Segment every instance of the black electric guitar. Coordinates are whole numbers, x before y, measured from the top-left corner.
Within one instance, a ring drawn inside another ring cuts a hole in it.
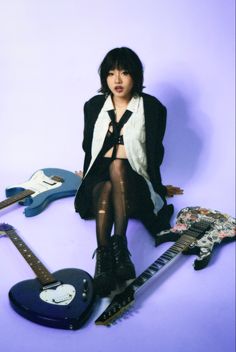
[[[7,224],[0,224],[0,235],[7,235],[28,263],[36,275],[37,279],[26,280],[18,283],[11,288],[9,292],[10,303],[14,310],[25,318],[42,325],[56,328],[76,330],[82,326],[87,320],[91,314],[95,297],[93,287],[93,279],[87,272],[82,270],[73,268],[63,269],[51,274],[41,262],[26,245],[16,232],[14,228]]]
[[[95,324],[108,326],[121,316],[134,302],[135,298],[135,293],[150,279],[161,270],[182,252],[199,254],[199,256],[194,263],[195,270],[203,269],[208,264],[214,245],[221,243],[223,241],[235,240],[235,219],[219,212],[199,207],[189,207],[181,210],[177,216],[177,221],[175,226],[169,230],[160,232],[156,239],[157,243],[172,240],[178,240],[140,275],[126,287],[124,291],[114,297],[110,304],[100,316],[96,319]]]

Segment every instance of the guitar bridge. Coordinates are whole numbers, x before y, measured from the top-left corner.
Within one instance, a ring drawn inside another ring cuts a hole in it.
[[[43,290],[51,289],[56,288],[56,287],[61,285],[62,283],[59,281],[55,282],[54,282],[47,285],[43,286]]]

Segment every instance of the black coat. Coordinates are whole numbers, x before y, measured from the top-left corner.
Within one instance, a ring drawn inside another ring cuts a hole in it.
[[[142,94],[144,105],[145,124],[146,136],[147,171],[154,189],[164,200],[166,195],[166,187],[162,185],[162,180],[160,171],[160,167],[162,163],[164,154],[163,139],[166,127],[166,116],[167,112],[165,106],[157,99],[153,96],[143,93]],[[84,131],[82,147],[85,153],[85,156],[83,168],[83,174],[85,175],[91,160],[91,150],[94,127],[96,121],[106,99],[104,95],[96,95],[84,104]]]

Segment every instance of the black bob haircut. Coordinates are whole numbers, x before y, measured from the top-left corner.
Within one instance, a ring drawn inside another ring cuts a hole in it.
[[[134,95],[140,95],[144,87],[143,84],[143,66],[141,61],[136,53],[132,50],[126,47],[119,47],[121,48],[116,48],[109,51],[104,58],[99,68],[98,72],[100,76],[101,86],[99,92],[107,95],[111,93],[109,88],[107,84],[107,77],[110,70],[118,69],[125,70],[130,74],[133,80],[133,84],[132,93]]]

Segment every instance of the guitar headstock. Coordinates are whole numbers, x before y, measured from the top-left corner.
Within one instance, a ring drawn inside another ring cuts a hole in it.
[[[112,300],[110,304],[100,316],[96,319],[95,324],[98,325],[103,325],[108,326],[115,322],[114,321],[118,319],[127,311],[134,301],[134,291],[128,288],[121,293],[115,296]]]
[[[6,223],[0,223],[0,235],[5,236],[3,235],[7,234],[7,232],[14,230],[14,227]]]

